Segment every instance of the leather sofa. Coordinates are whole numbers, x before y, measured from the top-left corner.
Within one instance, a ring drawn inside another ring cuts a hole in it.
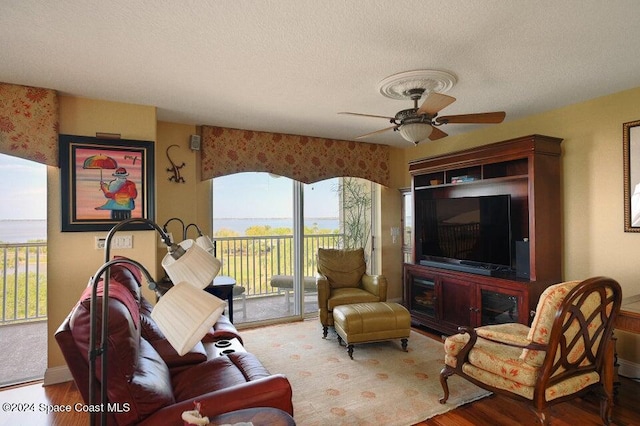
[[[223,316],[199,344],[183,357],[179,356],[166,340],[150,316],[152,305],[141,295],[140,288],[143,279],[136,268],[127,264],[115,264],[111,270],[109,296],[108,399],[110,404],[118,404],[119,412],[109,412],[108,423],[114,425],[173,425],[182,425],[181,412],[194,409],[194,402],[199,402],[202,415],[212,416],[240,409],[256,407],[274,407],[293,414],[291,385],[283,374],[270,374],[253,354],[241,351],[222,356],[216,356],[215,342],[221,339],[241,338],[234,326]],[[85,403],[89,404],[89,367],[88,352],[90,329],[90,290],[88,288],[54,335]],[[97,362],[95,395],[100,399],[100,362]],[[97,309],[101,309],[102,298],[98,297]],[[98,331],[102,323],[98,320]]]

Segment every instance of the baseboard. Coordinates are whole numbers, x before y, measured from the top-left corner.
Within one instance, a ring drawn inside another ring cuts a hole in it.
[[[65,364],[64,366],[51,367],[46,369],[43,382],[43,386],[46,386],[65,382],[73,380],[73,378],[68,368]]]
[[[636,379],[640,378],[640,364],[629,361],[620,358],[619,357],[617,361],[619,366],[618,369],[618,374],[621,376]]]

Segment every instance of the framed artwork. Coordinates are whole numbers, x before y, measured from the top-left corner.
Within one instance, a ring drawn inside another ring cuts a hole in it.
[[[623,145],[624,167],[624,202],[625,232],[640,232],[640,121],[634,121],[623,124]]]
[[[61,175],[62,232],[87,231],[108,231],[117,223],[128,218],[146,218],[154,221],[154,143],[150,141],[107,139],[68,135],[59,135],[59,148]],[[128,230],[149,229],[146,224],[131,224]]]

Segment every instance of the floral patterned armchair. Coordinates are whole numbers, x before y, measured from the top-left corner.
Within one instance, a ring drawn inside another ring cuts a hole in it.
[[[619,311],[621,302],[621,289],[616,281],[602,276],[581,281],[565,282],[548,287],[540,297],[531,327],[516,323],[485,326],[477,328],[460,327],[460,334],[448,337],[445,341],[445,366],[441,372],[440,379],[444,392],[441,403],[446,403],[449,395],[447,380],[452,374],[457,374],[485,389],[531,403],[540,423],[549,424],[545,409],[548,405],[579,396],[593,389],[600,390],[601,402],[600,414],[604,423],[609,425],[613,403],[613,344],[612,335],[615,319]]]

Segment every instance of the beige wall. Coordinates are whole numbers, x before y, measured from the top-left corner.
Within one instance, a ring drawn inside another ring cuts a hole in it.
[[[156,170],[157,209],[156,220],[161,227],[171,218],[178,217],[187,225],[194,223],[205,233],[210,234],[211,230],[211,181],[200,182],[200,177],[197,151],[192,151],[189,147],[189,138],[197,132],[196,126],[163,122],[157,122],[156,159],[157,157]],[[168,155],[176,165],[186,164],[179,171],[185,182],[180,184],[168,179],[174,174],[167,170],[172,166],[167,157],[167,149],[172,145],[179,145],[170,149]],[[176,221],[172,221],[167,227],[168,232],[172,232],[175,240],[180,241],[181,225]],[[166,249],[159,241],[157,255],[160,260],[166,253]],[[190,227],[188,233],[189,238],[194,238],[198,235],[195,227]],[[160,277],[165,274],[158,261],[156,276]]]
[[[391,227],[401,227],[402,197],[400,190],[411,185],[404,182],[404,173],[407,169],[407,163],[402,149],[391,148],[390,168],[392,172],[391,177],[391,187],[381,187],[380,201],[382,213],[380,218],[381,228],[378,233],[381,249],[381,271],[388,280],[388,298],[401,300],[403,296],[403,257],[401,236],[394,243],[391,234]]]
[[[564,233],[563,260],[564,280],[579,279],[600,275],[609,276],[619,281],[623,289],[623,297],[640,293],[640,278],[637,265],[640,257],[640,233],[624,233],[623,228],[623,181],[622,124],[640,119],[640,88],[630,90],[526,118],[487,127],[482,130],[433,142],[426,142],[406,150],[392,152],[394,166],[400,163],[402,167],[392,167],[392,180],[397,187],[410,185],[407,163],[411,160],[486,144],[529,134],[540,134],[563,138],[562,155],[563,229]],[[625,333],[618,333],[618,347],[621,358],[640,364],[640,339]]]
[[[106,236],[106,232],[61,232],[60,169],[49,167],[47,174],[47,235],[48,253],[47,274],[48,296],[47,306],[48,312],[48,367],[64,365],[64,361],[53,334],[74,305],[93,274],[103,263],[104,251],[95,249],[95,236]],[[60,133],[85,136],[95,136],[96,132],[119,133],[123,139],[147,140],[156,141],[156,107],[133,105],[60,96]],[[133,249],[123,250],[113,253],[134,257],[152,271],[156,268],[156,253],[148,248],[154,244],[154,233],[143,231],[130,232],[133,237]]]
[[[402,266],[403,260],[402,245],[401,238],[397,238],[394,243],[391,234],[391,227],[400,227],[401,216],[402,198],[400,191],[398,189],[382,187],[380,197],[383,214],[380,219],[381,228],[379,231],[378,245],[381,250],[381,272],[387,278],[388,284],[388,292],[387,297],[392,300],[396,299],[401,300],[403,296],[403,271]]]

